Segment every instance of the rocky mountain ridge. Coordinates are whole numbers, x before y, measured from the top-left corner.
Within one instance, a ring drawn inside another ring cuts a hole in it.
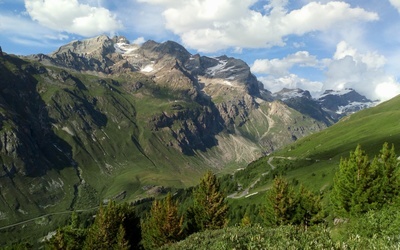
[[[282,101],[274,99],[251,72],[249,66],[241,60],[224,56],[214,58],[191,54],[182,46],[174,42],[158,43],[150,40],[140,46],[131,44],[123,37],[99,37],[72,42],[47,55],[42,54],[21,57],[5,54],[0,57],[0,159],[2,166],[0,174],[0,224],[7,225],[14,221],[50,212],[79,209],[98,206],[101,200],[111,198],[122,192],[127,202],[149,196],[143,186],[186,187],[192,185],[206,169],[229,172],[306,135],[322,130],[333,123],[320,108],[317,116],[305,107],[303,112],[295,105],[291,106]]]

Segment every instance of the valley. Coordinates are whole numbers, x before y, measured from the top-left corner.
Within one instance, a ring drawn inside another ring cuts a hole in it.
[[[342,93],[328,92],[319,100],[312,98],[307,91],[285,89],[278,93],[270,93],[254,76],[245,62],[228,56],[210,57],[190,54],[184,47],[174,42],[159,43],[150,40],[141,46],[130,44],[124,37],[99,37],[72,42],[47,55],[16,56],[5,53],[0,57],[0,158],[2,165],[0,172],[0,229],[8,239],[18,240],[18,234],[26,234],[37,225],[43,228],[28,237],[36,238],[66,222],[72,211],[84,213],[112,200],[131,203],[165,195],[166,190],[174,191],[194,186],[208,169],[222,176],[243,168],[232,176],[242,185],[243,192],[231,197],[239,200],[262,197],[270,187],[272,177],[279,173],[310,186],[314,190],[324,190],[332,184],[333,175],[340,158],[360,143],[371,153],[386,141],[397,144],[397,127],[389,126],[396,123],[396,111],[392,109],[397,98],[373,108],[376,104],[350,89]],[[369,109],[349,115],[354,112],[365,108]],[[379,124],[388,124],[384,129]]]

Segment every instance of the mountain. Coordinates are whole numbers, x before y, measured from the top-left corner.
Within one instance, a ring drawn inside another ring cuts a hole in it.
[[[280,100],[286,104],[290,107],[304,114],[306,114],[313,118],[324,122],[328,127],[337,121],[336,116],[333,116],[323,108],[319,102],[312,97],[309,91],[305,91],[300,89],[289,89],[285,88],[280,91],[272,94],[271,96],[276,100]]]
[[[193,185],[207,168],[223,173],[243,166],[300,138],[326,128],[327,124],[324,120],[296,110],[278,100],[273,100],[270,92],[264,89],[245,62],[228,56],[210,57],[190,54],[183,46],[171,41],[160,43],[149,41],[140,46],[131,44],[123,37],[100,36],[95,38],[72,42],[47,55],[42,54],[20,57],[3,53],[0,60],[0,158],[2,165],[0,172],[0,226],[46,214],[58,214],[77,209],[85,210],[97,207],[103,200],[120,199],[131,201],[153,196],[155,191]],[[47,220],[43,223],[47,228],[56,227],[57,220]],[[23,230],[34,230],[28,226]]]
[[[358,111],[371,107],[375,106],[378,102],[376,101],[372,101],[368,99],[364,96],[359,94],[355,90],[350,88],[345,88],[347,89],[336,91],[332,90],[328,90],[323,93],[317,100],[321,105],[328,113],[332,114],[332,117],[337,117],[339,118]]]
[[[313,98],[309,92],[301,89],[284,89],[271,95],[276,100],[280,100],[284,102],[289,106],[297,110],[302,113],[305,113],[316,119],[323,121],[328,125],[330,125],[336,122],[343,117],[361,110],[377,105],[378,101],[372,101],[357,92],[356,90],[349,88],[342,90],[326,90],[322,95],[317,98]]]

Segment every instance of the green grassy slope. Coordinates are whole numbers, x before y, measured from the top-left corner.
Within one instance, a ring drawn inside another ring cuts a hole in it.
[[[237,172],[235,176],[237,180],[245,186],[249,186],[257,182],[249,193],[253,193],[266,190],[269,186],[274,175],[281,174],[292,181],[302,183],[315,190],[326,190],[331,186],[334,174],[339,164],[341,157],[348,157],[350,151],[354,150],[359,143],[370,156],[378,154],[384,142],[393,143],[396,149],[400,150],[400,95],[375,107],[358,112],[350,116],[344,118],[336,124],[322,131],[303,138],[288,146],[268,156],[262,158],[252,163],[245,169]]]

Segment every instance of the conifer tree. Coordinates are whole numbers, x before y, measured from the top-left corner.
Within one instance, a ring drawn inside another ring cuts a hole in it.
[[[341,159],[339,166],[339,170],[336,174],[334,180],[334,185],[331,198],[335,208],[340,213],[355,213],[363,211],[366,209],[366,197],[363,193],[368,180],[366,179],[370,163],[365,151],[362,150],[360,145],[358,145],[354,152],[350,152],[350,156],[349,159]]]
[[[85,242],[84,249],[111,249],[115,248],[118,244],[122,244],[128,246],[129,244],[129,240],[133,241],[134,235],[127,236],[125,232],[129,229],[131,233],[133,228],[137,227],[135,218],[133,210],[126,204],[121,205],[117,205],[112,201],[108,203],[107,207],[100,206],[98,213],[96,214],[96,218],[93,224],[90,228],[87,236]],[[123,239],[125,239],[126,243],[124,243]],[[132,243],[135,245],[135,242]],[[123,229],[122,231],[121,226]]]
[[[59,249],[78,250],[82,249],[85,238],[88,230],[79,227],[79,222],[77,214],[74,212],[71,216],[71,220],[70,224],[61,228],[57,229],[56,234],[51,238],[47,244],[47,249]]]
[[[294,191],[292,187],[284,178],[280,177],[276,177],[274,180],[273,185],[267,196],[267,200],[266,219],[267,224],[272,225],[281,225],[290,224],[295,213],[297,204],[297,199]]]
[[[117,250],[129,250],[130,248],[128,240],[125,239],[126,235],[124,227],[121,223],[120,225],[117,234],[116,238],[116,242],[114,245],[114,249]]]
[[[397,159],[397,154],[396,156],[394,145],[390,148],[388,143],[385,143],[383,146],[379,156],[379,161],[382,165],[383,171],[383,180],[382,184],[384,196],[384,201],[391,203],[400,195],[400,170],[399,163]]]
[[[183,239],[183,216],[178,216],[178,207],[177,202],[172,202],[172,197],[169,192],[164,200],[157,200],[153,201],[150,213],[147,218],[142,221],[142,234],[143,238],[142,242],[143,246],[147,249],[157,249],[162,246],[166,244],[170,244],[178,241]]]
[[[193,194],[193,206],[188,210],[189,225],[191,232],[202,231],[209,229],[219,229],[224,227],[227,223],[227,217],[228,205],[226,204],[225,197],[220,190],[220,185],[215,175],[210,171],[208,171],[201,180],[199,185],[194,189]]]
[[[294,217],[292,220],[293,224],[297,224],[302,225],[307,229],[307,227],[318,223],[322,222],[323,216],[321,202],[321,195],[316,195],[307,189],[302,185],[297,195],[297,199],[296,210]]]
[[[355,151],[350,153],[349,159],[341,159],[339,167],[334,179],[334,184],[331,199],[336,211],[340,214],[355,214],[364,213],[368,211],[382,208],[385,204],[394,202],[399,196],[399,179],[399,166],[393,145],[390,149],[386,142],[382,148],[379,155],[370,162],[365,152],[361,148],[359,144]]]
[[[302,225],[307,229],[308,226],[321,222],[323,217],[322,212],[321,200],[320,196],[314,194],[303,186],[302,185],[297,193],[294,189],[293,185],[282,177],[278,177],[274,179],[273,187],[269,191],[267,197],[267,204],[265,222],[270,225],[285,225],[289,224],[298,225]]]

